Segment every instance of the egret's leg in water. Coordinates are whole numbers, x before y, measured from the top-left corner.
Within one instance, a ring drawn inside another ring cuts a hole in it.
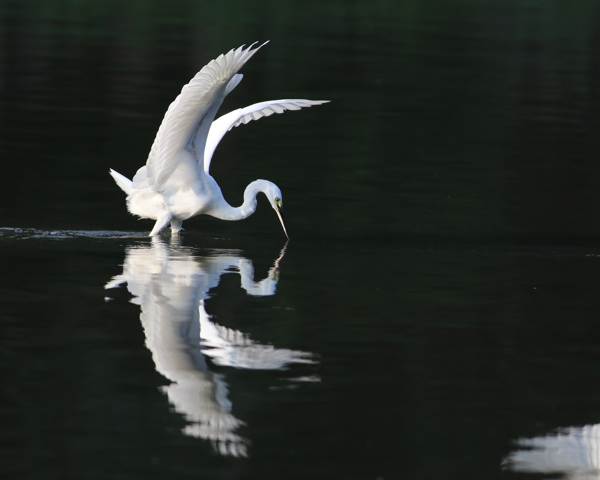
[[[182,223],[182,220],[174,218],[172,218],[170,224],[171,222],[171,229],[172,235],[178,235],[182,229],[181,227]]]

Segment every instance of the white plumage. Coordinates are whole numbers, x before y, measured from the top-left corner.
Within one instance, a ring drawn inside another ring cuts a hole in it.
[[[517,443],[521,448],[508,456],[504,461],[504,466],[514,471],[531,473],[560,475],[560,477],[569,480],[597,480],[600,476],[600,424],[593,424],[580,427],[575,426],[559,429],[557,433],[531,438],[519,439]]]
[[[244,203],[235,209],[226,202],[218,185],[209,172],[212,156],[218,144],[227,131],[241,124],[287,110],[295,110],[328,102],[297,99],[286,99],[262,102],[231,112],[214,121],[216,113],[225,98],[241,81],[242,75],[237,73],[241,68],[263,45],[253,49],[254,44],[246,49],[242,46],[216,58],[203,67],[183,89],[180,94],[169,107],[160,126],[146,163],[131,180],[111,169],[110,173],[118,185],[127,195],[128,210],[135,215],[156,220],[151,236],[156,235],[170,223],[172,232],[178,235],[183,220],[203,213],[225,220],[241,220],[254,213],[256,206],[256,195],[260,192],[264,193],[280,218],[284,231],[288,235],[283,215],[281,191],[274,183],[264,180],[257,180],[249,184],[244,193]]]

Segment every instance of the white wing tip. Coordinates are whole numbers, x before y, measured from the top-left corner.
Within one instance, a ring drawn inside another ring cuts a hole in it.
[[[265,45],[269,43],[270,41],[271,40],[266,40],[266,41],[257,47],[256,46],[255,51],[261,48]],[[250,48],[258,43],[258,40],[248,47]]]
[[[260,45],[254,48],[253,47],[258,44],[258,41],[253,42],[252,44],[248,46],[248,47],[244,52],[244,45],[238,48],[238,51],[245,53],[249,55],[248,59],[252,56],[265,45],[270,42],[269,41],[269,40],[266,41]]]
[[[246,48],[246,44],[242,44],[240,47],[231,49],[228,53],[228,54],[233,52],[238,53],[242,52],[245,53],[249,53],[253,54],[265,45],[271,41],[269,40],[268,40],[256,47],[255,46],[260,42],[256,41],[251,44]],[[224,55],[228,55],[226,54],[221,54]]]

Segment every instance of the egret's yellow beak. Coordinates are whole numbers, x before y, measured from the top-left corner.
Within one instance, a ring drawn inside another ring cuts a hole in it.
[[[278,216],[283,228],[287,238],[290,239],[286,226],[285,219],[283,211],[283,208],[280,206],[278,204],[275,210]]]

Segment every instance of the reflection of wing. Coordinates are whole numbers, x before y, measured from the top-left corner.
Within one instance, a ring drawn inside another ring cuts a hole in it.
[[[571,480],[600,478],[600,424],[581,427],[570,427],[562,430],[555,434],[529,439],[520,439],[517,444],[523,448],[510,454],[505,461],[505,465],[512,470],[532,473],[561,474]]]
[[[309,107],[315,105],[320,105],[330,101],[315,101],[300,99],[282,99],[262,102],[238,109],[222,116],[211,124],[205,148],[204,159],[204,171],[208,174],[212,156],[218,144],[225,134],[234,127],[247,123],[252,120],[257,120],[263,117],[269,116],[275,113],[282,113],[287,110],[298,110],[304,107]]]
[[[288,365],[294,363],[314,363],[311,353],[286,349],[279,349],[269,345],[263,345],[255,342],[238,330],[234,330],[212,323],[201,301],[199,311],[201,344],[204,348],[203,353],[211,358],[217,365],[249,369],[275,370],[284,368]]]
[[[206,356],[212,357],[214,363],[241,368],[283,369],[288,363],[313,363],[307,353],[259,345],[240,332],[227,329],[211,322],[204,309],[204,303],[210,289],[217,286],[223,273],[239,272],[243,288],[251,295],[273,295],[278,281],[279,257],[267,278],[259,282],[253,280],[254,270],[252,262],[229,251],[207,257],[195,256],[186,248],[168,247],[155,236],[150,246],[128,248],[122,274],[114,277],[104,288],[114,288],[126,282],[128,289],[134,297],[131,301],[141,306],[140,318],[146,338],[146,345],[151,352],[157,371],[174,383],[162,388],[177,412],[184,416],[188,423],[184,430],[185,434],[210,440],[217,451],[225,455],[247,456],[247,441],[234,432],[243,422],[232,415],[227,384],[223,376],[211,371],[206,361]]]

